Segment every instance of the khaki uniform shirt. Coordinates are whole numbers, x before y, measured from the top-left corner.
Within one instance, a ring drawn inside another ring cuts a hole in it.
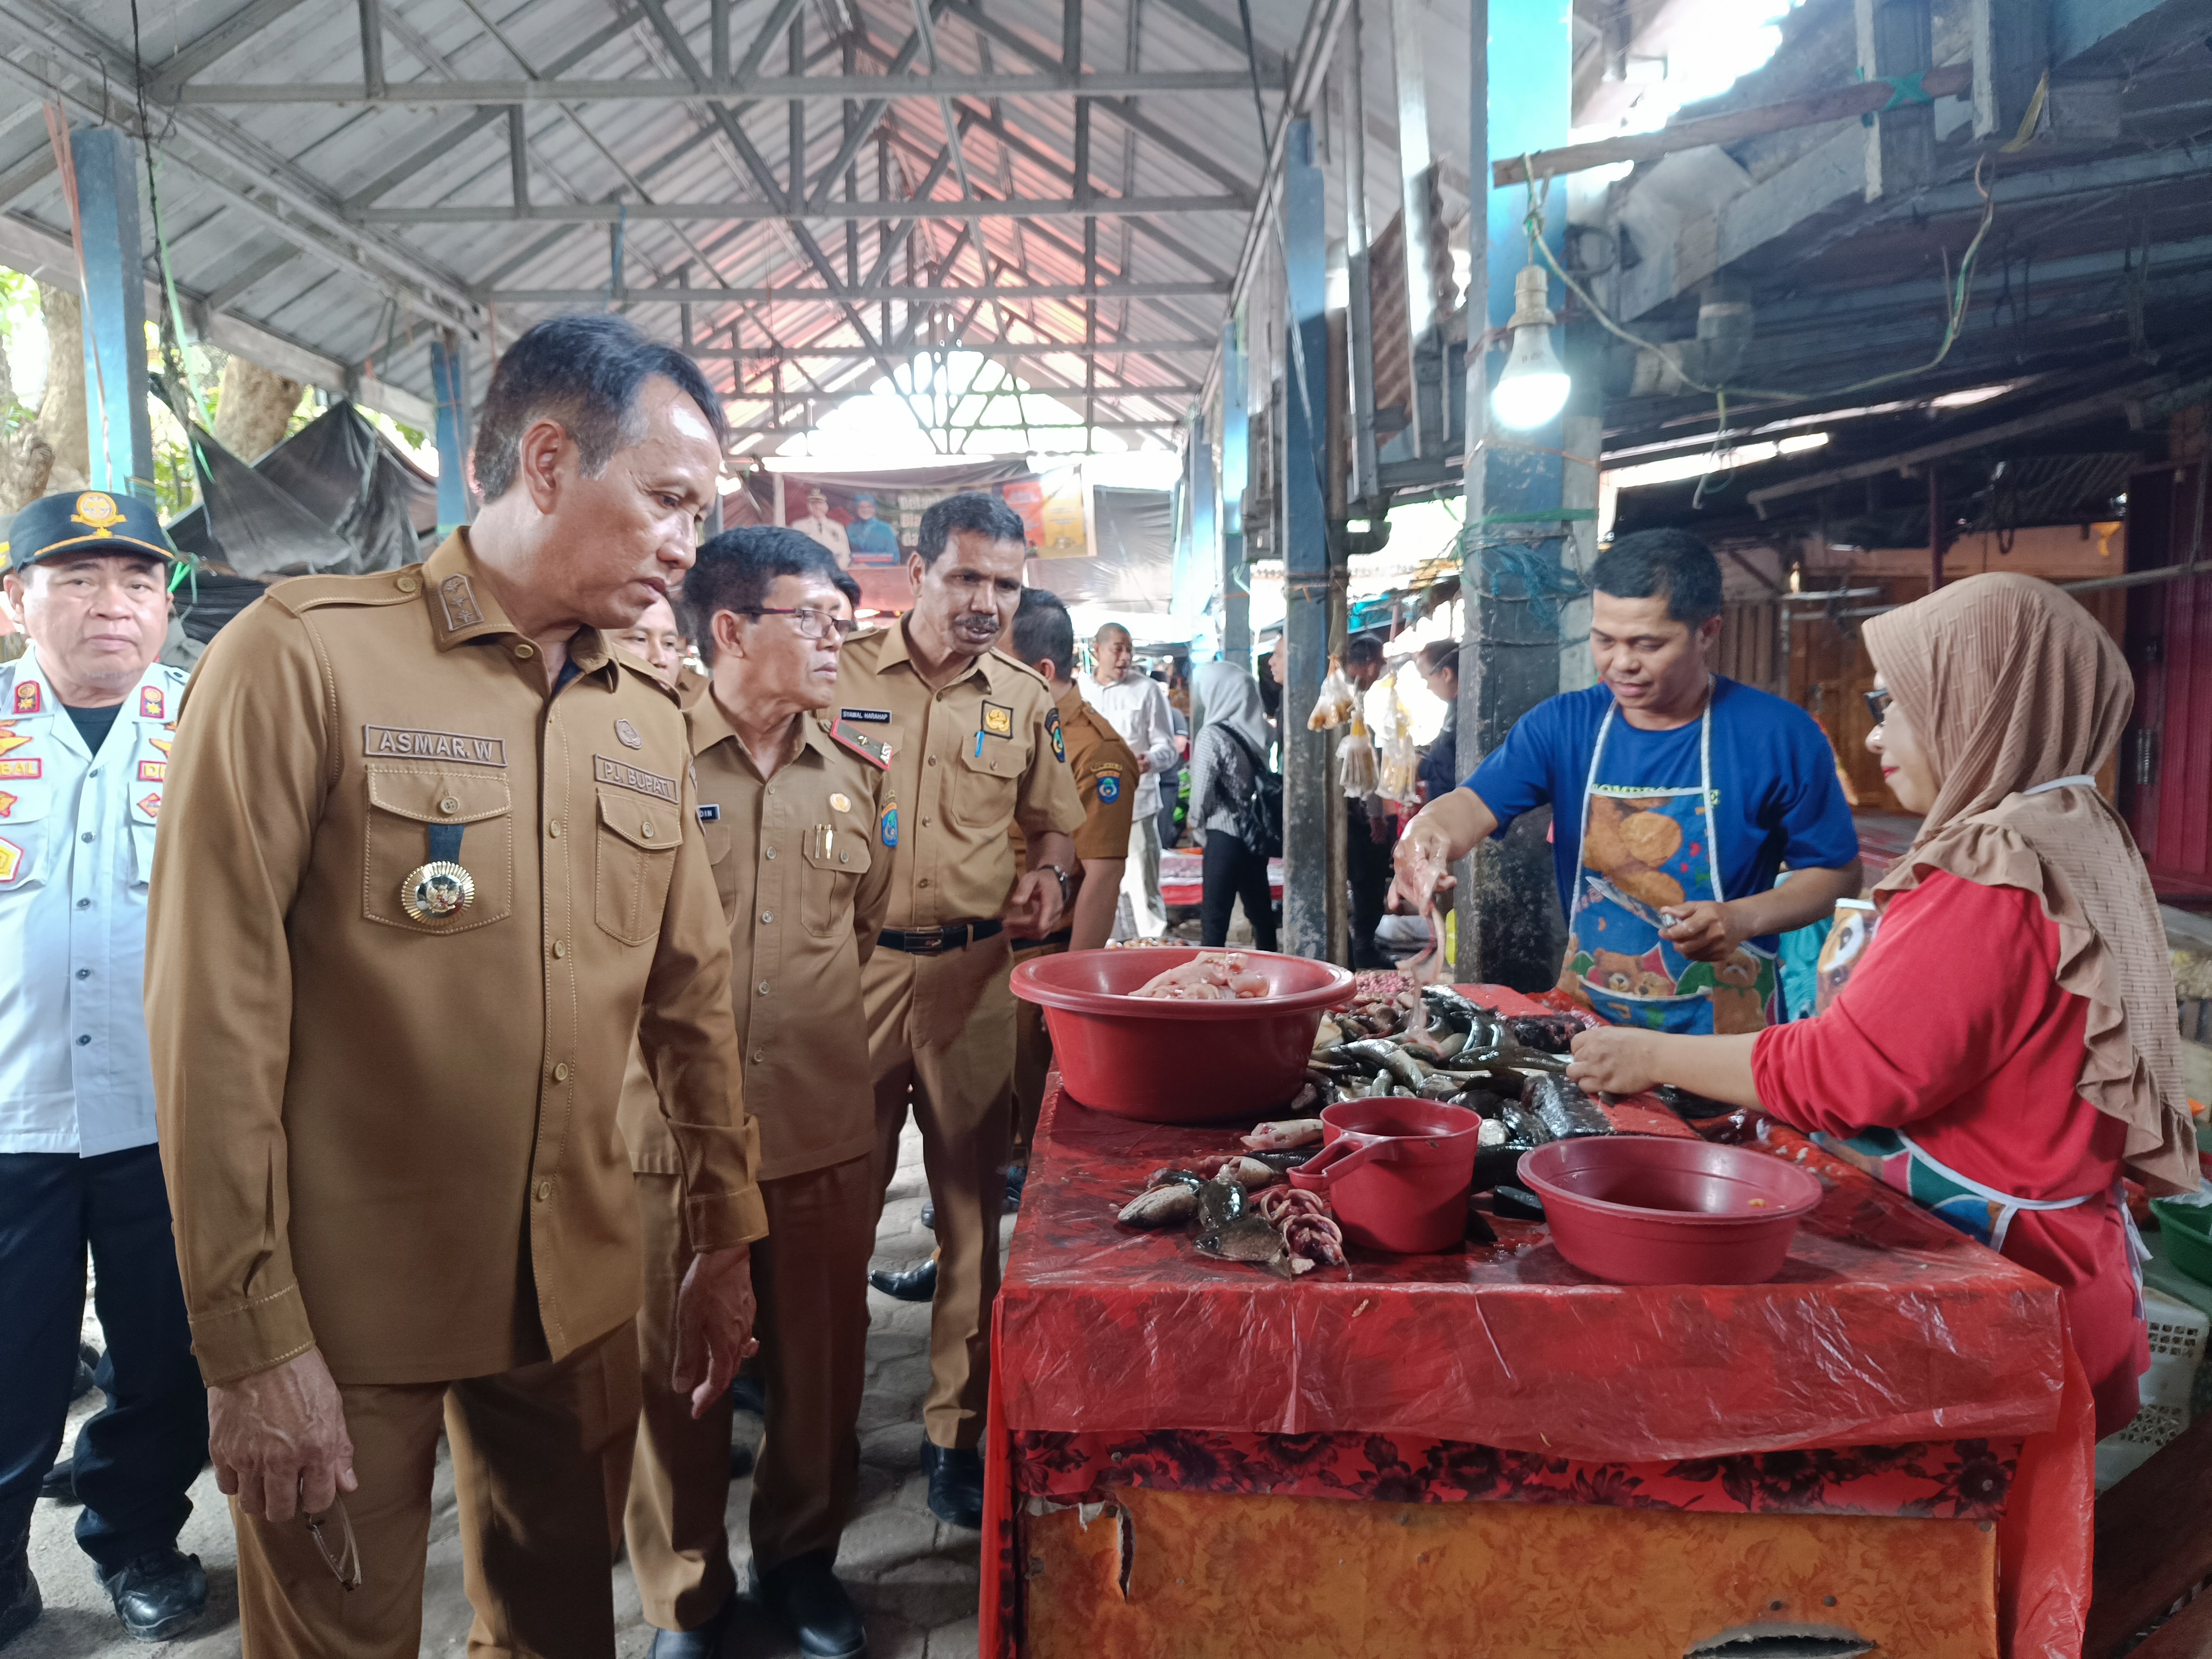
[[[891,747],[890,783],[896,820],[890,896],[885,926],[915,929],[998,916],[1019,874],[1007,830],[1017,823],[1028,834],[1073,834],[1084,824],[1082,807],[1066,763],[1060,717],[1046,682],[1026,665],[994,650],[988,652],[939,690],[928,687],[908,655],[905,623],[856,635],[842,651],[836,708],[839,726]]]
[[[1085,820],[1073,836],[1076,855],[1081,860],[1120,860],[1127,857],[1139,775],[1134,753],[1097,711],[1088,706],[1079,684],[1070,682],[1056,702],[1070,773],[1076,785]],[[1026,843],[1018,823],[1011,834],[1018,869]]]
[[[766,781],[712,696],[699,697],[686,711],[696,773],[700,823],[730,933],[734,1013],[744,1062],[744,1091],[760,1133],[762,1181],[806,1173],[872,1152],[877,1135],[860,969],[874,947],[890,896],[892,860],[880,840],[890,791],[886,769],[831,738],[830,717],[801,717],[799,752]],[[678,1147],[658,1111],[651,1079],[634,1060],[622,1109],[634,1170],[658,1174],[679,1173]]]
[[[615,1109],[634,1033],[657,1070],[684,1170],[686,1234],[695,1250],[738,1245],[767,1231],[751,1166],[730,1010],[728,941],[697,821],[684,720],[669,693],[586,629],[569,645],[576,673],[549,700],[536,652],[497,610],[462,532],[420,567],[357,577],[308,577],[282,584],[222,630],[187,688],[152,878],[146,994],[162,1149],[195,1352],[209,1382],[231,1381],[319,1346],[341,1383],[411,1383],[466,1378],[566,1354],[629,1319],[640,1297],[636,1201]],[[442,855],[473,878],[474,898],[448,919],[422,921],[406,905],[422,865]]]

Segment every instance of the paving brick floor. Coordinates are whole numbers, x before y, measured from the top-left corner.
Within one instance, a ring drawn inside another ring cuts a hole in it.
[[[976,1654],[979,1534],[939,1523],[926,1509],[926,1480],[918,1471],[921,1404],[927,1385],[927,1307],[901,1304],[872,1292],[868,1383],[860,1425],[862,1455],[860,1511],[845,1538],[839,1566],[867,1616],[872,1659],[971,1659]],[[34,1521],[31,1555],[47,1608],[41,1621],[6,1649],[6,1659],[229,1658],[240,1653],[235,1595],[235,1549],[227,1509],[209,1473],[193,1488],[194,1510],[179,1545],[199,1556],[211,1580],[208,1615],[186,1638],[152,1649],[125,1638],[70,1533],[76,1510],[42,1500]],[[471,1616],[465,1595],[450,1466],[441,1451],[425,1589],[422,1654],[462,1655]],[[878,1237],[878,1267],[905,1267],[927,1254],[931,1242],[918,1223],[924,1191],[918,1135],[909,1127]],[[651,1639],[627,1565],[617,1565],[612,1577],[620,1656],[642,1656]],[[726,1659],[779,1659],[797,1652],[749,1607],[742,1612],[725,1650]],[[744,1522],[750,1482],[734,1484],[728,1512],[741,1584],[745,1575]],[[100,1403],[97,1394],[78,1402],[69,1432]],[[757,1442],[759,1420],[740,1415],[738,1436]]]

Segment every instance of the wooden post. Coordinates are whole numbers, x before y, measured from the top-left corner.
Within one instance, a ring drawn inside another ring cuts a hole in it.
[[[1329,746],[1323,734],[1307,730],[1306,720],[1318,696],[1328,653],[1332,580],[1322,479],[1324,463],[1327,371],[1325,179],[1315,159],[1311,122],[1299,118],[1291,126],[1285,172],[1283,215],[1286,246],[1286,325],[1292,333],[1285,353],[1281,459],[1278,487],[1286,596],[1285,643],[1287,654],[1283,708],[1285,766],[1285,950],[1293,953],[1323,957],[1329,949],[1329,895],[1342,889],[1343,871],[1329,859],[1329,823],[1345,807],[1329,775]]]
[[[2010,142],[2017,134],[2033,102],[2041,81],[2050,66],[2050,0],[1969,0],[1968,18],[1976,138],[1996,144]]]
[[[1935,170],[1934,109],[1931,102],[1908,100],[1886,112],[1875,114],[1867,133],[1864,196],[1868,202],[1909,191],[1931,181]],[[1929,0],[1854,0],[1860,67],[1866,80],[1922,75],[1934,65]]]
[[[1492,446],[1488,395],[1492,378],[1484,353],[1471,345],[1465,370],[1468,423],[1462,568],[1463,623],[1456,761],[1463,776],[1502,741],[1520,717],[1559,689],[1559,624],[1544,620],[1558,598],[1533,592],[1512,563],[1557,573],[1565,543],[1562,422],[1507,435],[1513,447]],[[1471,179],[1488,179],[1492,155],[1528,154],[1562,143],[1569,130],[1571,85],[1570,33],[1540,7],[1471,0]],[[1561,921],[1544,813],[1527,814],[1504,840],[1485,842],[1458,872],[1456,977],[1537,990],[1557,981]],[[1471,343],[1511,316],[1515,279],[1527,261],[1527,186],[1485,191],[1480,210],[1469,214]],[[1547,244],[1564,260],[1565,187],[1557,179],[1542,185]],[[1582,397],[1595,398],[1586,361]],[[1556,308],[1563,295],[1554,282],[1549,299]]]

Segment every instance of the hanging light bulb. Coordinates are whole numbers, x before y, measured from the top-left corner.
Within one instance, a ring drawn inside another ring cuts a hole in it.
[[[1547,285],[1544,270],[1532,262],[1516,278],[1516,308],[1508,325],[1513,335],[1508,361],[1492,394],[1492,410],[1501,425],[1514,430],[1542,426],[1560,414],[1570,392],[1570,378],[1552,346],[1551,328],[1556,319],[1547,304]]]

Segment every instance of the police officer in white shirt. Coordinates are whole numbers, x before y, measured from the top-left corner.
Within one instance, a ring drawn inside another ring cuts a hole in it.
[[[79,1432],[72,1480],[82,1506],[75,1533],[131,1637],[160,1641],[182,1633],[204,1612],[208,1588],[198,1560],[175,1548],[208,1444],[205,1392],[194,1362],[158,1150],[143,993],[148,880],[184,672],[155,662],[167,632],[174,553],[149,503],[89,489],[40,498],[15,515],[6,547],[5,598],[31,642],[26,655],[0,666],[0,1645],[37,1621],[42,1602],[27,1559],[32,1513],[63,1435],[77,1361],[89,1249],[106,1351],[96,1376],[107,1403]]]

